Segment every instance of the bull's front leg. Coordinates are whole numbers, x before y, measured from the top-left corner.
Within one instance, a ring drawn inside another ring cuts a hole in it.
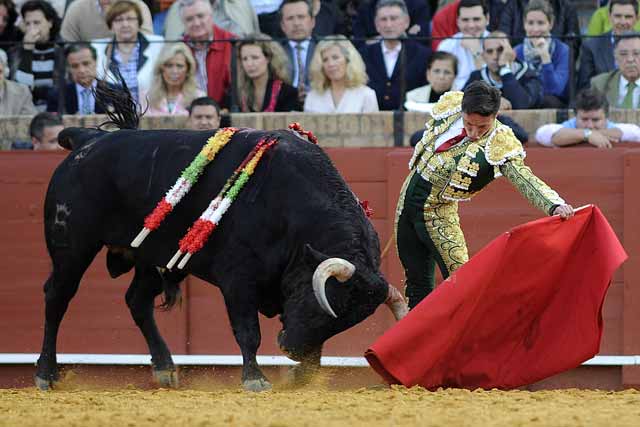
[[[302,358],[298,359],[300,363],[290,368],[288,375],[289,383],[294,386],[303,386],[309,384],[320,370],[321,362],[322,347],[318,347],[306,355]]]
[[[261,335],[258,317],[257,296],[251,292],[247,292],[247,288],[242,288],[237,284],[230,286],[230,290],[223,292],[230,321],[235,338],[241,350],[243,358],[242,383],[245,390],[250,391],[264,391],[269,390],[273,387],[262,372],[257,363],[256,355],[261,341]]]

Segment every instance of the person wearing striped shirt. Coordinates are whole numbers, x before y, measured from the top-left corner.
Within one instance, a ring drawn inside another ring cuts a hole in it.
[[[47,2],[43,0],[30,0],[22,5],[21,14],[24,23],[25,33],[22,45],[16,47],[12,53],[13,59],[12,78],[16,81],[30,87],[33,95],[33,101],[38,111],[45,111],[49,91],[54,85],[56,77],[56,56],[54,43],[57,38],[60,26],[60,20],[54,8]]]

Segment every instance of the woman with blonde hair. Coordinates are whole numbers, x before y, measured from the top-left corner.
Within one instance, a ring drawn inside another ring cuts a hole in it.
[[[144,107],[148,101],[147,115],[188,115],[187,108],[193,100],[206,95],[197,86],[195,77],[196,63],[190,48],[182,42],[176,43],[167,43],[160,52],[154,66],[150,88],[148,93],[141,92],[141,103]]]
[[[356,49],[344,36],[329,36],[318,44],[311,62],[310,71],[310,78],[312,90],[307,94],[304,105],[304,112],[327,113],[362,113],[379,111],[376,95],[374,90],[366,86],[368,79],[364,62]]]
[[[283,48],[266,34],[256,33],[248,36],[238,46],[238,90],[241,112],[283,112],[300,110],[300,106],[297,89],[290,85],[291,81],[288,71],[288,60]]]

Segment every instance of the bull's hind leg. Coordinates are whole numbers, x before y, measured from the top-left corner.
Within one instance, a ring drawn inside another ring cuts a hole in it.
[[[223,291],[225,302],[233,332],[237,342],[241,350],[243,358],[243,365],[242,378],[243,388],[248,391],[264,391],[269,390],[273,387],[262,372],[257,363],[256,354],[261,341],[261,335],[258,314],[257,297],[252,291],[248,291],[251,287],[240,286],[240,283],[233,283],[229,288]]]
[[[157,327],[154,316],[154,299],[163,291],[162,278],[155,267],[136,265],[135,274],[132,282],[126,294],[126,302],[133,318],[146,340],[150,352],[154,379],[161,387],[178,387],[178,376],[169,350]]]
[[[44,286],[45,298],[45,321],[43,345],[37,364],[35,379],[36,386],[42,390],[47,390],[53,387],[55,382],[60,378],[57,364],[56,353],[57,336],[60,324],[68,307],[70,301],[76,293],[82,276],[100,249],[100,244],[93,247],[88,248],[83,252],[76,251],[72,254],[70,249],[59,249],[52,255],[53,271]]]

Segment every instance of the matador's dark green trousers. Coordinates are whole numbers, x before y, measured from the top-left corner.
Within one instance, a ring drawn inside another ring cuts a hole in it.
[[[463,234],[460,228],[456,202],[444,203],[433,203],[428,200],[433,186],[416,172],[406,180],[399,202],[396,221],[396,240],[399,256],[405,271],[406,283],[405,294],[409,301],[409,307],[413,308],[435,288],[435,264],[437,263],[445,280],[456,269],[469,260]]]

